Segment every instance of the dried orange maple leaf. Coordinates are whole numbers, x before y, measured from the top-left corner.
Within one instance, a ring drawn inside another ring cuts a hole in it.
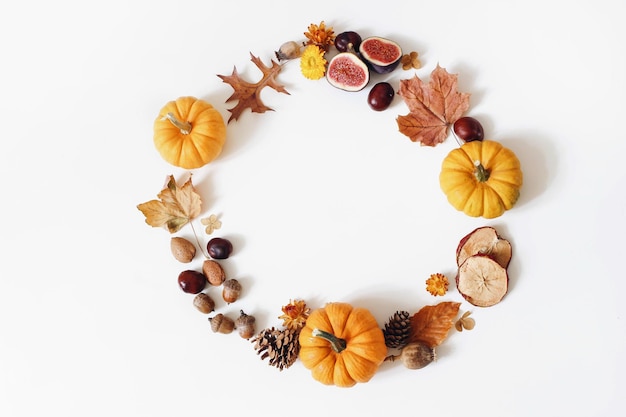
[[[432,306],[426,306],[422,308],[410,318],[411,327],[410,342],[421,342],[425,343],[432,348],[441,344],[445,339],[454,323],[453,321],[457,315],[460,307],[460,303],[454,302],[442,302]]]
[[[143,213],[146,218],[146,223],[154,227],[160,227],[164,226],[170,233],[175,233],[201,213],[201,199],[199,195],[192,184],[191,177],[186,181],[182,187],[178,187],[173,176],[171,174],[166,185],[157,196],[160,200],[152,200],[138,205],[137,208]]]
[[[264,87],[270,87],[279,92],[290,94],[283,86],[277,82],[275,78],[281,71],[281,65],[271,59],[272,66],[268,67],[257,57],[250,53],[252,62],[260,69],[263,74],[262,79],[256,83],[251,83],[244,80],[240,77],[235,66],[231,75],[218,75],[224,82],[230,84],[234,91],[232,95],[225,102],[238,100],[237,105],[228,111],[232,113],[228,121],[237,120],[245,109],[249,108],[252,112],[261,113],[274,110],[262,102],[260,95],[261,91]]]
[[[396,118],[400,132],[409,137],[411,141],[420,143],[427,146],[434,146],[444,141],[448,134],[448,128],[468,110],[470,94],[457,92],[457,75],[448,73],[445,69],[438,65],[431,73],[429,84],[424,83],[416,74],[412,79],[401,80],[398,94],[403,98],[409,109],[409,114]]]

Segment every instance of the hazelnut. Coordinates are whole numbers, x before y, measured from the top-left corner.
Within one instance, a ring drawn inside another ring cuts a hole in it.
[[[210,285],[217,286],[223,284],[226,278],[225,273],[221,265],[217,261],[213,260],[205,260],[203,264],[202,270],[208,281]]]
[[[214,311],[215,306],[215,302],[210,296],[205,293],[198,293],[193,300],[193,304],[201,313],[207,314]]]
[[[170,245],[172,254],[179,262],[184,263],[188,263],[192,261],[196,253],[196,249],[193,243],[186,239],[181,237],[172,237]]]
[[[235,326],[235,324],[233,320],[226,316],[220,313],[215,316],[208,319],[210,323],[212,331],[216,333],[228,334],[232,332]]]
[[[223,284],[223,288],[222,295],[223,299],[229,304],[235,301],[239,298],[241,291],[242,287],[240,283],[235,279],[227,279]]]

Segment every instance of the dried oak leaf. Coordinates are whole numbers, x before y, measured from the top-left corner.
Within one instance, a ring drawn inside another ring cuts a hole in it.
[[[401,80],[398,94],[402,97],[409,109],[409,114],[396,118],[400,132],[409,137],[411,141],[420,143],[427,146],[434,146],[444,141],[448,134],[448,128],[468,110],[470,94],[457,92],[457,75],[448,73],[445,69],[438,65],[431,73],[429,84],[424,83],[417,75],[410,79]]]
[[[279,84],[275,78],[281,71],[281,65],[271,59],[272,66],[268,67],[257,57],[251,53],[251,61],[260,69],[263,74],[262,79],[256,83],[251,83],[244,80],[240,77],[235,66],[231,75],[218,75],[224,82],[230,84],[234,91],[232,95],[225,102],[238,100],[237,105],[228,111],[232,113],[228,121],[237,120],[245,109],[249,108],[252,112],[261,113],[274,110],[262,102],[260,95],[261,91],[264,87],[270,87],[279,92],[289,94],[283,85]]]
[[[192,182],[191,177],[186,181],[182,187],[178,187],[173,176],[170,174],[166,185],[157,196],[160,200],[152,200],[138,205],[137,208],[145,215],[147,224],[154,227],[160,227],[164,226],[170,233],[175,233],[201,213],[201,200],[200,195],[196,192]]]
[[[447,336],[449,331],[454,324],[454,319],[457,315],[461,304],[456,302],[442,302],[432,306],[426,306],[422,308],[410,318],[411,327],[410,342],[421,342],[425,343],[432,348],[441,344]]]

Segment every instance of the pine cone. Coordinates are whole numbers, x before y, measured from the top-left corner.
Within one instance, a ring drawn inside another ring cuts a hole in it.
[[[297,359],[300,348],[299,339],[299,330],[292,329],[278,330],[273,327],[262,330],[256,337],[251,340],[258,355],[261,355],[262,360],[269,358],[269,365],[277,367],[280,371],[291,366]]]
[[[383,330],[386,345],[390,348],[403,348],[408,342],[411,330],[410,315],[407,311],[397,311],[394,315],[390,317]]]

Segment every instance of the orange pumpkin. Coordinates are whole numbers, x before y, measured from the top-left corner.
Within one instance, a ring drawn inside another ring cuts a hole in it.
[[[203,100],[192,97],[181,97],[176,100],[168,102],[161,110],[154,124],[154,143],[161,156],[170,164],[186,169],[192,169],[201,167],[212,161],[220,154],[226,139],[226,126],[220,113],[209,103]]]
[[[520,162],[514,152],[495,141],[485,140],[468,142],[450,152],[443,161],[440,176],[440,186],[452,206],[468,215],[473,217],[496,218],[514,206],[519,197],[523,179]]]
[[[299,358],[307,369],[311,369],[313,378],[324,384],[345,387],[353,386],[358,382],[367,382],[372,378],[387,355],[387,349],[382,331],[373,315],[365,308],[355,308],[346,303],[329,303],[323,308],[314,310],[307,319],[306,323],[300,333],[299,339],[300,347]]]

